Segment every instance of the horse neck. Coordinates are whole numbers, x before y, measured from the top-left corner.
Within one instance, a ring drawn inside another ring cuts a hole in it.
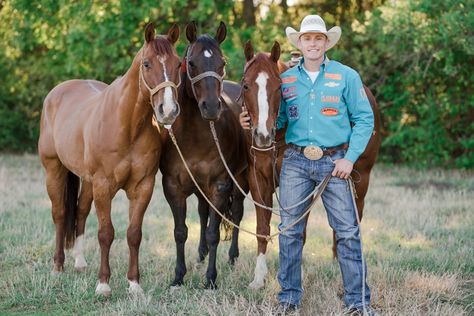
[[[120,120],[124,126],[128,126],[128,130],[130,131],[130,136],[133,140],[137,136],[142,129],[145,123],[149,121],[151,126],[151,120],[153,113],[151,105],[149,103],[149,96],[145,96],[140,90],[139,75],[141,64],[140,51],[134,58],[131,66],[121,80],[117,87],[117,97],[118,111],[117,111]]]
[[[179,102],[181,109],[181,114],[177,117],[186,122],[191,122],[201,123],[201,122],[209,124],[203,120],[201,116],[201,113],[198,106],[198,102],[193,95],[192,88],[186,88],[192,84],[186,74],[183,74],[183,77],[181,78],[182,86],[179,95]]]

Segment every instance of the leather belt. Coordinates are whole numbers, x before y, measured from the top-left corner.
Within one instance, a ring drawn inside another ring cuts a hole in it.
[[[348,149],[349,145],[348,143],[346,143],[333,147],[325,148],[321,148],[322,150],[322,156],[330,156],[340,150],[344,150]],[[291,143],[287,145],[300,152],[304,154],[305,150],[307,146],[299,146]]]

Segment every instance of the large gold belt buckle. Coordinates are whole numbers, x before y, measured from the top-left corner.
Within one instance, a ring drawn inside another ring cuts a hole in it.
[[[306,148],[305,146],[304,153],[303,151],[305,157],[311,160],[319,160],[323,155],[323,151],[320,147],[316,146],[307,146]]]

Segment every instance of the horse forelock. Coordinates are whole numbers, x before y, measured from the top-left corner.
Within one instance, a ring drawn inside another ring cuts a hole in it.
[[[247,65],[246,74],[251,71],[254,72],[254,75],[257,76],[259,72],[263,71],[267,72],[271,76],[275,78],[279,78],[279,67],[274,62],[270,60],[270,55],[269,53],[265,53],[259,52],[261,53],[258,53],[249,61]],[[250,67],[252,66],[258,66],[256,67]]]
[[[174,47],[169,41],[166,36],[160,35],[158,36],[157,36],[153,42],[153,46],[152,46],[156,54],[162,56],[168,56],[177,55]]]
[[[217,41],[213,38],[206,34],[198,36],[198,37],[195,43],[201,45],[201,51],[209,50],[216,51],[220,53],[220,55],[223,55],[222,51]]]

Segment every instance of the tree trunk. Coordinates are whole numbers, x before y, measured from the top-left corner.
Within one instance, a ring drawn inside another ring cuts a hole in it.
[[[244,6],[243,10],[244,20],[247,27],[255,26],[256,24],[255,11],[255,7],[253,1],[254,0],[244,0]]]

